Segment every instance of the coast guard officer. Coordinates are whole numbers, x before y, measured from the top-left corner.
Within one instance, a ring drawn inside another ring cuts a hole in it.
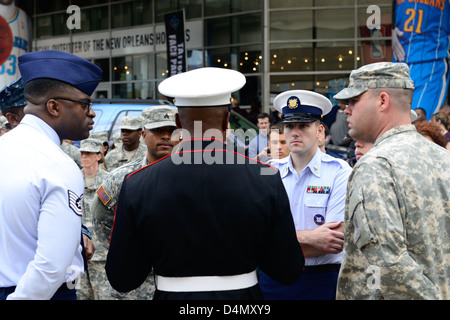
[[[278,172],[269,166],[227,150],[223,142],[229,119],[231,93],[240,89],[245,83],[245,77],[237,71],[217,68],[202,68],[173,76],[163,81],[159,86],[159,91],[164,95],[174,97],[178,112],[176,119],[177,126],[183,129],[183,140],[169,157],[164,158],[127,176],[124,181],[120,192],[106,265],[107,276],[112,286],[119,291],[129,291],[139,286],[146,278],[153,267],[156,279],[155,299],[262,299],[256,273],[257,266],[279,282],[287,284],[295,282],[303,269],[304,257],[296,236],[288,199]]]
[[[330,156],[321,152],[318,146],[318,138],[324,129],[320,124],[320,119],[331,110],[332,104],[327,98],[320,94],[311,91],[299,90],[291,90],[279,94],[274,100],[274,106],[276,110],[282,113],[285,137],[291,151],[289,157],[269,162],[273,166],[278,168],[289,199],[298,239],[304,251],[305,257],[305,271],[294,285],[286,286],[279,284],[268,275],[263,272],[260,278],[260,283],[265,299],[335,299],[337,278],[342,257],[344,212],[347,183],[351,168],[345,161]]]
[[[50,50],[27,53],[19,57],[19,66],[24,84],[24,94],[27,101],[25,116],[16,128],[0,139],[0,149],[2,153],[0,165],[3,169],[0,189],[0,299],[76,299],[75,286],[71,281],[74,276],[84,270],[81,241],[81,225],[82,203],[84,188],[83,177],[77,165],[60,149],[61,139],[80,140],[87,138],[92,127],[95,114],[91,108],[90,97],[101,80],[102,70],[93,63],[68,53]]]

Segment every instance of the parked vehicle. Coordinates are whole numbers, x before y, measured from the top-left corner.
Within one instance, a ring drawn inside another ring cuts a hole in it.
[[[113,135],[117,130],[118,132],[121,119],[125,116],[140,116],[142,111],[147,107],[165,105],[172,105],[169,101],[163,100],[149,100],[127,99],[92,99],[93,107],[92,107],[96,114],[94,121],[94,127],[91,133],[107,132],[110,146],[113,141]]]
[[[128,99],[93,99],[92,101],[94,110],[96,114],[94,121],[94,127],[91,133],[107,132],[110,146],[113,141],[113,135],[117,130],[118,132],[121,119],[125,116],[140,116],[142,111],[143,110],[148,107],[164,105],[175,106],[167,100],[150,100]],[[228,137],[227,141],[236,143],[237,146],[248,146],[250,140],[258,134],[258,127],[249,121],[241,115],[232,111],[230,115],[230,127],[232,130]]]

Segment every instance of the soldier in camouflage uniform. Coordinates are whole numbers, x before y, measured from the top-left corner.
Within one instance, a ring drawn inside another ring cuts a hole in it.
[[[71,141],[67,140],[63,140],[61,144],[61,148],[65,153],[71,157],[81,170],[82,168],[80,156],[80,152],[79,148],[78,148],[71,143]]]
[[[179,135],[173,132],[176,128],[175,119],[176,108],[168,106],[158,106],[146,108],[142,112],[142,117],[144,120],[144,129],[142,135],[148,150],[147,154],[140,159],[133,161],[113,170],[107,176],[98,190],[94,199],[91,205],[91,210],[94,215],[95,221],[95,231],[100,237],[100,241],[105,247],[109,247],[109,242],[114,219],[114,213],[123,180],[125,176],[133,172],[170,154],[173,148],[179,141]],[[126,294],[117,292],[111,287],[111,298],[120,299],[140,299],[144,300],[152,299],[155,290],[154,277],[152,272],[145,282],[137,289]],[[171,140],[173,134],[175,140]]]
[[[6,134],[6,125],[8,122],[8,121],[5,116],[0,116],[0,136],[4,134],[5,132]]]
[[[101,141],[102,143],[102,158],[99,162],[99,166],[104,170],[107,171],[104,162],[105,164],[105,156],[107,153],[109,149],[108,134],[108,132],[104,131],[102,132],[92,133],[90,136],[90,138],[97,139]],[[119,134],[121,133],[119,132],[118,132]]]
[[[122,147],[122,137],[120,132],[118,130],[117,132],[113,134],[113,150],[114,148],[118,148]]]
[[[85,182],[85,187],[83,199],[83,212],[82,219],[84,226],[90,230],[92,235],[92,240],[96,249],[94,255],[88,262],[88,268],[81,279],[80,283],[80,287],[77,291],[77,300],[101,300],[109,298],[109,284],[106,277],[105,266],[107,251],[99,242],[94,230],[93,217],[90,208],[90,204],[107,173],[99,166],[102,156],[103,142],[97,139],[89,138],[82,141],[80,147],[81,157],[81,161],[83,168],[81,171]]]
[[[107,171],[110,171],[132,161],[143,158],[147,152],[146,144],[140,143],[140,139],[142,128],[142,117],[126,116],[121,119],[120,129],[122,133],[122,146],[110,151],[105,157],[105,167]]]
[[[345,222],[345,251],[338,282],[337,299],[450,299],[450,152],[421,136],[411,123],[410,112],[414,84],[409,75],[407,64],[383,62],[367,65],[351,73],[349,86],[333,97],[338,101],[347,104],[346,111],[350,129],[349,133],[353,138],[375,143],[372,149],[357,162],[349,179],[346,203]]]

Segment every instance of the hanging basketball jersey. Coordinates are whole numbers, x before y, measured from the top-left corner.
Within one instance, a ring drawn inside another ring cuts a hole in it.
[[[11,4],[7,5],[0,4],[0,84],[0,88],[4,87],[21,76],[18,67],[18,56],[27,52],[31,51],[31,22],[27,14],[22,10],[14,5],[13,0]]]

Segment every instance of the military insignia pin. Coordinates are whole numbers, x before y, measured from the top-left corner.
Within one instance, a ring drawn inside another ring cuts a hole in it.
[[[288,99],[287,104],[290,109],[295,109],[300,105],[300,101],[297,97],[293,96],[289,98]]]
[[[325,223],[325,219],[322,215],[318,214],[314,216],[314,222],[318,225],[323,225]]]

